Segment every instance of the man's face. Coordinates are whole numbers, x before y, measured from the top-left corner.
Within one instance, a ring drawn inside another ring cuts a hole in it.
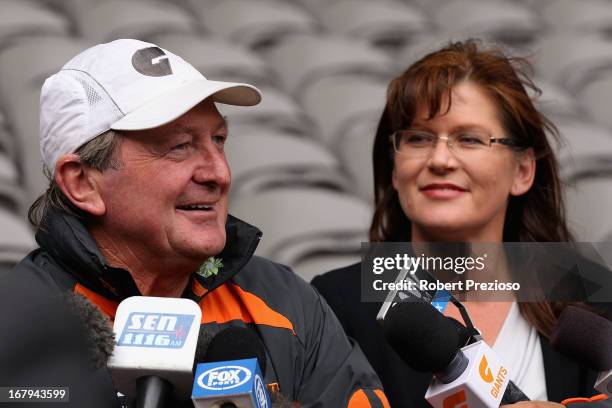
[[[109,169],[100,176],[100,189],[106,210],[101,222],[103,231],[120,253],[130,252],[129,257],[138,259],[145,265],[153,262],[167,266],[197,265],[210,256],[218,254],[226,244],[225,225],[228,207],[228,192],[230,184],[230,171],[224,153],[224,144],[227,137],[226,122],[217,110],[213,102],[206,100],[173,122],[151,130],[125,132],[120,149],[120,157],[123,164],[117,170]]]

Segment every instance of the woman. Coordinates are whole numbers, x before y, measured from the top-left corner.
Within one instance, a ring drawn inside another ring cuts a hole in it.
[[[422,58],[390,83],[386,107],[378,127],[374,146],[375,210],[370,231],[371,242],[397,241],[428,242],[572,242],[565,220],[557,162],[545,134],[556,136],[556,128],[536,109],[525,88],[537,89],[526,74],[527,63],[521,59],[507,58],[501,49],[485,47],[473,40],[451,44]],[[515,382],[533,400],[560,401],[566,397],[593,395],[594,375],[551,349],[547,340],[563,305],[550,303],[466,302],[466,308],[488,344],[517,368]],[[404,364],[385,341],[380,326],[374,321],[381,304],[360,302],[360,268],[357,264],[316,277],[312,283],[326,299],[342,323],[348,335],[356,339],[380,377],[393,407],[425,406],[424,395],[432,375],[416,372]],[[445,314],[458,318],[457,309],[447,308]]]

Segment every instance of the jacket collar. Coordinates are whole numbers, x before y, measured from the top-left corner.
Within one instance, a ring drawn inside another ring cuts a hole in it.
[[[69,273],[81,284],[111,300],[120,301],[127,297],[141,295],[131,275],[127,270],[110,266],[98,248],[94,240],[82,222],[77,217],[54,210],[49,210],[43,227],[36,232],[36,240],[42,249],[46,251]],[[213,290],[227,281],[239,272],[252,256],[262,236],[261,230],[228,214],[226,225],[226,245],[222,252],[217,256],[223,264],[217,274],[206,277],[202,276],[194,271],[192,278],[208,292]],[[204,293],[195,294],[189,285],[183,296],[198,301]]]

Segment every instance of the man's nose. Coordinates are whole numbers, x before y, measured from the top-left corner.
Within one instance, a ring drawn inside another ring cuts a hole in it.
[[[225,187],[229,186],[231,179],[231,175],[224,151],[212,143],[205,145],[198,150],[198,164],[193,176],[194,181],[199,184],[215,184],[221,187]]]

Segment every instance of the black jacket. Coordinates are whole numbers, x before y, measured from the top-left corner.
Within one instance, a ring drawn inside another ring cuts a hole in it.
[[[267,367],[265,378],[266,384],[277,383],[282,393],[291,400],[298,401],[305,407],[377,407],[387,403],[379,381],[358,346],[349,342],[336,318],[322,298],[306,283],[286,267],[252,255],[261,237],[261,233],[258,229],[230,216],[226,226],[227,244],[220,256],[224,265],[217,275],[206,278],[194,273],[182,297],[196,301],[202,309],[202,324],[213,334],[229,326],[244,326],[255,331],[262,340],[266,349]],[[5,279],[14,289],[8,296],[17,320],[22,320],[19,314],[21,304],[28,304],[42,296],[67,292],[76,292],[85,296],[112,319],[120,301],[130,296],[140,295],[137,287],[128,271],[110,266],[103,257],[84,225],[75,217],[54,212],[49,216],[45,230],[39,230],[36,235],[40,248],[29,254]],[[20,354],[19,339],[4,336],[0,341],[0,363],[7,353]],[[104,368],[98,375],[102,379],[96,383],[106,391],[112,407],[114,391],[108,374]],[[34,326],[25,331],[27,336],[33,338],[33,348],[40,348],[45,342],[45,334]],[[28,361],[25,355],[12,360],[24,365],[24,359],[35,368],[38,361]]]
[[[347,335],[357,341],[381,380],[387,396],[392,407],[431,407],[423,398],[433,374],[417,372],[404,363],[385,340],[382,329],[375,319],[382,303],[361,302],[360,273],[361,273],[360,263],[332,271],[314,278],[312,284],[328,302],[342,324]],[[546,339],[540,336],[545,370],[547,394],[550,401],[559,402],[566,398],[593,395],[597,392],[593,388],[596,378],[596,373],[590,371],[552,349]]]

